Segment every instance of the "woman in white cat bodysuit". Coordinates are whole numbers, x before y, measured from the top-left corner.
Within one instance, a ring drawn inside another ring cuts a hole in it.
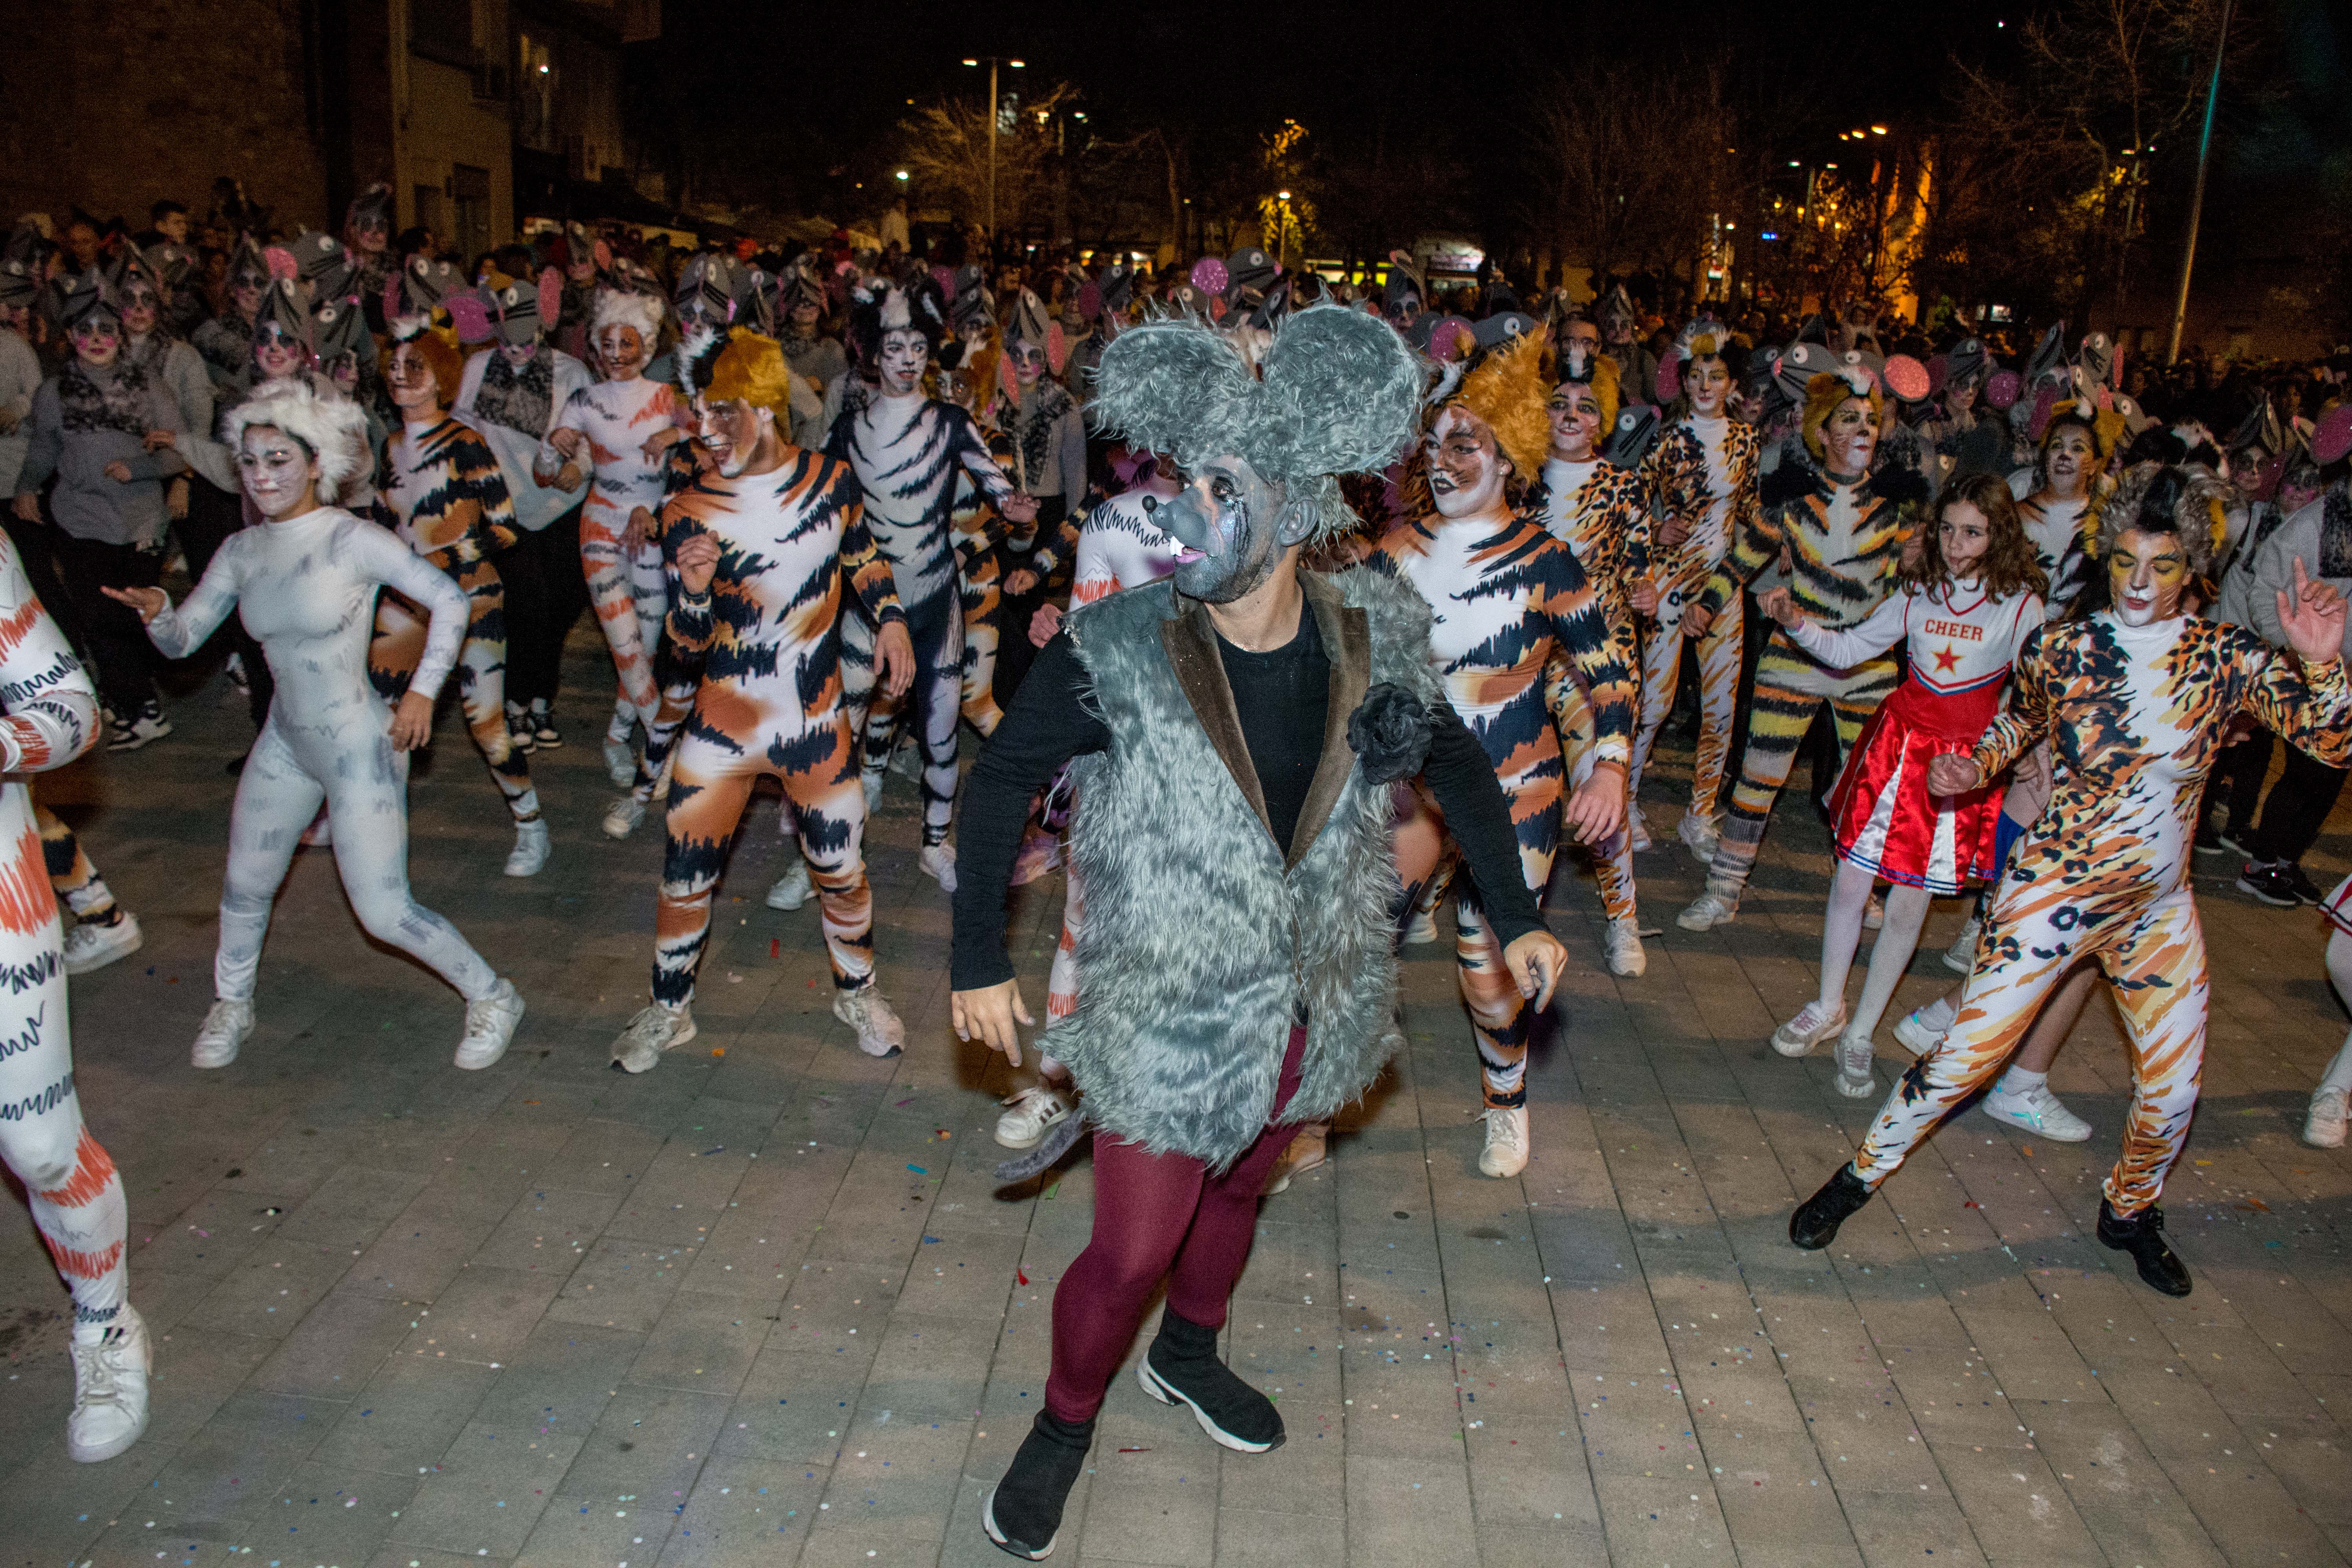
[[[467,593],[385,529],[333,505],[370,468],[364,416],[357,405],[301,377],[267,382],[224,417],[224,439],[236,449],[241,486],[264,520],[226,540],[184,606],[174,610],[163,589],[107,590],[141,615],[152,640],[170,658],[190,655],[234,608],[262,647],[278,687],[268,718],[242,773],[233,808],[215,963],[215,1001],[194,1041],[191,1064],[199,1068],[227,1067],[253,1028],[253,985],[273,901],[302,831],[325,803],[340,878],[366,932],[434,969],[467,999],[467,1022],[456,1065],[485,1068],[501,1057],[524,1010],[522,1000],[444,919],[415,902],[407,884],[406,752],[429,738],[434,700],[456,661],[469,617]],[[366,665],[377,587],[394,587],[431,615],[424,657],[395,713],[371,689]]]

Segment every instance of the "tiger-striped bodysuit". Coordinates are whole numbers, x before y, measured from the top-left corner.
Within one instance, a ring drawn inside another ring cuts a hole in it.
[[[379,468],[378,490],[383,520],[418,554],[449,576],[468,595],[469,621],[455,675],[467,725],[516,822],[536,821],[541,814],[525,752],[516,747],[504,714],[506,632],[503,585],[488,557],[518,538],[509,494],[493,453],[463,421],[446,415],[430,426],[409,425],[387,444]],[[386,587],[379,597],[368,659],[370,682],[380,696],[394,704],[408,689],[425,651],[430,615],[395,589]]]
[[[1070,608],[1074,610],[1131,586],[1158,580],[1175,571],[1180,545],[1152,520],[1151,510],[1179,494],[1178,485],[1156,476],[1097,505],[1087,515],[1076,540]],[[1083,923],[1084,892],[1075,858],[1066,858],[1066,900],[1061,931],[1050,971],[1047,1006],[1049,1023],[1072,1015],[1078,1000],[1075,944]]]
[[[2095,963],[2111,984],[2131,1058],[2135,1092],[2118,1161],[2103,1186],[2115,1213],[2127,1218],[2155,1203],[2186,1135],[2198,1096],[2209,1001],[2206,953],[2189,876],[2192,834],[2205,784],[2231,718],[2242,711],[2331,766],[2352,762],[2352,694],[2340,660],[2312,668],[2268,647],[2245,629],[2184,616],[2135,629],[2107,612],[2030,632],[2014,668],[2013,705],[1989,728],[1973,758],[1990,778],[2045,739],[2052,748],[2055,782],[2050,803],[2015,848],[1980,935],[1955,1024],[1937,1047],[1902,1075],[1853,1160],[1854,1173],[1875,1188],[1943,1117],[1990,1081],[2021,1044],[2050,994],[2082,962]]]
[[[957,780],[957,728],[961,702],[963,636],[951,529],[958,479],[969,474],[998,509],[1014,493],[969,414],[953,404],[913,394],[901,397],[875,396],[834,424],[827,453],[849,466],[862,497],[866,531],[890,567],[914,647],[917,673],[905,699],[922,746],[923,846],[944,844],[950,825]],[[877,628],[854,614],[843,626],[842,676],[855,730],[863,734],[875,688],[872,648]]]
[[[1835,486],[1792,449],[1776,470],[1765,505],[1753,513],[1697,602],[1712,615],[1738,605],[1742,586],[1780,560],[1785,547],[1793,569],[1787,584],[1806,616],[1825,630],[1843,631],[1863,622],[1894,586],[1907,526],[1908,474],[1872,476],[1852,486]],[[1706,890],[1736,910],[1797,749],[1821,704],[1830,704],[1842,764],[1872,714],[1899,681],[1893,658],[1882,655],[1845,669],[1826,668],[1801,648],[1776,625],[1759,661],[1743,765],[1706,878]]]
[[[667,634],[684,658],[700,660],[701,675],[676,757],[667,811],[664,874],[657,905],[653,998],[674,1008],[689,1003],[709,931],[712,899],[743,811],[760,777],[778,779],[820,902],[823,930],[836,987],[859,989],[872,981],[872,900],[861,849],[866,813],[855,734],[843,701],[839,628],[845,584],[877,626],[904,618],[889,567],[865,531],[856,479],[846,464],[822,454],[786,447],[780,468],[730,479],[708,470],[663,509],[660,538],[673,601]],[[710,590],[698,597],[685,596],[677,578],[676,552],[687,539],[707,532],[722,547]]]
[[[591,478],[581,515],[581,553],[589,595],[615,664],[619,689],[607,738],[625,742],[635,721],[652,726],[659,709],[653,662],[668,605],[660,548],[651,534],[633,552],[622,539],[635,510],[657,514],[668,489],[669,467],[666,455],[645,457],[646,440],[673,427],[679,404],[668,383],[640,375],[627,381],[604,381],[572,393],[554,426],[580,432],[582,450],[574,460]]]
[[[1642,464],[1643,489],[1661,522],[1680,520],[1689,531],[1679,546],[1660,546],[1646,533],[1627,558],[1632,577],[1648,576],[1660,598],[1642,668],[1641,717],[1628,782],[1628,802],[1638,801],[1641,780],[1660,731],[1674,707],[1685,645],[1684,609],[1697,600],[1732,543],[1752,526],[1757,511],[1760,439],[1754,426],[1726,416],[1708,420],[1693,416],[1671,426]],[[1735,594],[1696,639],[1701,724],[1694,762],[1691,812],[1710,819],[1717,814],[1735,720],[1743,645],[1743,601]]]
[[[1526,510],[1574,552],[1600,596],[1622,661],[1628,669],[1639,668],[1640,654],[1627,584],[1640,574],[1632,564],[1647,557],[1650,521],[1644,487],[1637,472],[1599,458],[1576,463],[1555,458],[1543,464],[1541,494],[1530,497]],[[1603,910],[1610,919],[1633,919],[1638,915],[1629,816],[1633,803],[1629,777],[1628,824],[1592,849]],[[1594,710],[1580,684],[1570,679],[1553,699],[1571,784],[1589,777],[1595,763],[1599,733]]]
[[[47,814],[37,812],[25,775],[64,766],[88,749],[97,735],[98,700],[93,682],[38,601],[10,542],[0,537],[0,977],[5,977],[7,1012],[0,1019],[0,1159],[24,1185],[34,1222],[71,1295],[75,1339],[96,1341],[119,1316],[126,1300],[127,1208],[123,1186],[111,1160],[83,1125],[72,1059],[62,928],[44,853]]]
[[[2083,524],[2093,515],[2086,500],[2064,500],[2044,493],[2035,493],[2018,502],[2020,520],[2032,543],[2051,589],[2045,598],[2045,616],[2053,621],[2060,619],[2082,590],[2089,565]]]
[[[1368,556],[1365,564],[1407,580],[1432,607],[1432,647],[1442,668],[1451,705],[1484,745],[1510,805],[1528,887],[1543,900],[1559,840],[1564,767],[1559,735],[1569,692],[1581,683],[1598,733],[1590,752],[1595,761],[1627,763],[1638,702],[1634,672],[1625,662],[1598,594],[1573,554],[1529,515],[1449,520],[1433,514],[1392,528]],[[1459,979],[1480,1052],[1486,1102],[1491,1109],[1524,1105],[1524,1071],[1534,1011],[1512,981],[1474,885],[1462,879],[1455,886]],[[1453,851],[1435,802],[1422,789],[1400,791],[1402,816],[1393,831],[1403,898],[1395,913],[1401,920]]]
[[[37,801],[33,807],[47,876],[56,897],[83,924],[112,925],[120,916],[119,907],[109,887],[81,847],[70,826]]]

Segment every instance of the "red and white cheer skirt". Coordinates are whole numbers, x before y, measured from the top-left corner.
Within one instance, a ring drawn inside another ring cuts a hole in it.
[[[1961,796],[1931,797],[1927,785],[1927,767],[1936,756],[1971,753],[1998,710],[2001,681],[1956,694],[1938,694],[1913,679],[1902,684],[1870,719],[1847,762],[1830,803],[1835,854],[1890,882],[1926,889],[1937,895],[1958,894],[1969,880],[1990,880],[1996,873],[1994,851],[2002,790],[1991,784]]]

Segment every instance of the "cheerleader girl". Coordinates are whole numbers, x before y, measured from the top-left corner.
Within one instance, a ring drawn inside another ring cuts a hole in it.
[[[1836,1035],[1837,1089],[1856,1099],[1874,1093],[1872,1034],[1913,955],[1932,897],[1956,895],[1967,881],[1990,879],[2002,858],[2000,791],[1989,785],[1958,796],[1933,796],[1927,786],[1927,764],[1937,755],[1969,753],[1996,714],[2019,644],[2043,621],[2044,576],[2004,479],[1975,474],[1949,489],[1905,584],[1859,625],[1836,632],[1807,620],[1786,587],[1768,591],[1758,603],[1803,650],[1831,668],[1848,668],[1906,641],[1911,674],[1869,721],[1831,800],[1837,868],[1825,919],[1820,995],[1772,1035],[1773,1048],[1793,1058]],[[1892,884],[1859,1003],[1850,1017],[1843,994],[1875,879]]]

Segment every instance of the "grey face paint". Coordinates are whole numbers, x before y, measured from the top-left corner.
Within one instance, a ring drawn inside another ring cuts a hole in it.
[[[240,447],[238,465],[242,488],[264,517],[273,521],[298,513],[316,477],[316,465],[310,452],[298,439],[275,427],[257,426],[247,428]]]
[[[1288,515],[1283,488],[1265,480],[1244,458],[1230,456],[1206,459],[1194,467],[1180,492],[1167,502],[1147,503],[1155,521],[1183,547],[1174,576],[1177,587],[1188,596],[1211,603],[1229,603],[1245,596],[1266,581],[1286,549],[1304,538],[1304,526]]]

